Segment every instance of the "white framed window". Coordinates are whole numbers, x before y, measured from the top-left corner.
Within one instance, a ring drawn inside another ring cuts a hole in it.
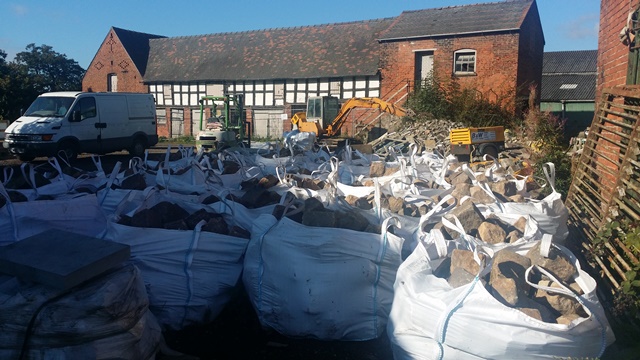
[[[476,75],[476,51],[471,49],[463,49],[455,52],[454,55],[454,75]]]

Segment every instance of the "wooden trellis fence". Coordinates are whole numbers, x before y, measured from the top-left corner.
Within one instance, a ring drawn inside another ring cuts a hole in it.
[[[605,295],[613,295],[626,278],[625,273],[638,263],[640,249],[630,248],[619,239],[611,238],[596,252],[594,244],[600,230],[613,220],[626,219],[640,223],[640,86],[623,86],[604,90],[572,180],[565,204],[569,210],[571,227],[578,236],[582,238],[582,252],[598,255],[589,257],[595,270],[599,273],[604,287]]]

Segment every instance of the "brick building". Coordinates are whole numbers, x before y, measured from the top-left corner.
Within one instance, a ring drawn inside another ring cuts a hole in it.
[[[157,99],[158,135],[170,137],[196,134],[200,115],[198,100],[203,95],[219,96],[226,92],[244,94],[247,117],[251,122],[253,135],[278,137],[291,127],[289,120],[293,113],[304,110],[308,96],[333,95],[343,100],[353,97],[377,97],[402,105],[411,89],[433,70],[437,75],[456,80],[462,85],[475,87],[481,95],[494,100],[500,99],[515,104],[518,97],[526,98],[529,85],[541,83],[544,38],[535,0],[512,0],[507,1],[404,12],[395,17],[344,23],[179,37],[170,38],[115,28],[110,30],[89,67],[83,80],[83,91],[131,91],[150,92]],[[343,133],[352,135],[369,121],[357,113],[343,127]]]
[[[630,28],[639,27],[638,22],[631,19],[630,14],[635,14],[637,20],[637,10],[640,5],[640,0],[601,0],[599,32],[598,38],[597,85],[597,94],[601,94],[604,88],[621,85],[638,83],[637,66],[638,49],[635,49],[637,41],[632,41],[631,37],[637,36],[637,31]],[[627,29],[631,30],[624,35],[620,33]],[[626,81],[629,75],[629,82]]]
[[[629,315],[637,311],[637,303],[627,300],[639,295],[632,282],[639,263],[638,250],[633,243],[632,229],[640,219],[640,193],[638,189],[640,174],[640,75],[639,67],[640,61],[640,0],[601,0],[599,29],[596,86],[597,91],[595,115],[572,174],[572,181],[565,203],[569,211],[569,221],[577,234],[582,234],[580,248],[587,252],[588,266],[593,267],[592,274],[599,278],[599,293],[606,297],[605,309],[616,309],[610,313],[618,343],[633,345],[634,349],[625,353],[637,355],[639,317]],[[620,228],[619,235],[606,233],[609,228]],[[620,353],[609,358],[624,358]]]
[[[148,59],[150,39],[162,38],[162,36],[147,34],[121,29],[115,27],[110,30],[93,59],[83,79],[82,85],[83,91],[105,92],[109,91],[120,92],[148,92],[148,87],[143,81],[143,74],[145,73]]]
[[[640,33],[640,0],[601,0],[600,19],[598,39],[598,46],[596,98],[598,108],[602,108],[604,101],[626,102],[625,97],[602,97],[615,87],[640,84]],[[625,140],[619,135],[629,129],[622,129],[615,121],[628,121],[611,114],[612,121],[602,123],[606,128],[607,135],[599,136],[595,149],[596,169],[601,176],[600,182],[603,187],[614,188],[619,179],[621,162],[626,152]],[[640,90],[637,86],[628,88],[628,95],[640,97]],[[594,129],[592,124],[592,131],[603,131],[599,129]],[[598,122],[599,118],[595,116],[594,123]]]

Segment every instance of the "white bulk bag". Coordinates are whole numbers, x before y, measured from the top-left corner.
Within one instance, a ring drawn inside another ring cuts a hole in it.
[[[555,188],[555,167],[553,163],[546,163],[543,169],[552,192],[542,200],[529,200],[523,203],[509,202],[500,202],[497,198],[494,204],[477,204],[478,209],[486,216],[491,213],[514,215],[530,215],[537,222],[541,232],[552,235],[555,243],[563,243],[566,239],[569,233],[567,224],[569,213],[562,200],[562,195]]]
[[[243,263],[243,257],[248,243],[246,239],[215,233],[199,231],[203,221],[193,231],[173,230],[126,226],[110,221],[105,239],[130,246],[133,263],[140,268],[148,291],[151,310],[164,329],[180,330],[189,325],[204,324],[214,320],[231,298],[240,279]],[[156,193],[154,197],[151,193],[140,207],[144,208],[154,203],[168,199],[166,195]],[[179,204],[190,213],[207,206],[185,202]]]
[[[68,360],[81,359],[154,359],[162,339],[161,330],[154,316],[149,312],[147,295],[139,270],[134,266],[128,264],[97,277],[67,292],[37,284],[26,284],[12,277],[0,275],[0,359],[20,359],[24,342],[27,342],[23,356],[27,359],[39,360],[52,359]],[[35,317],[36,320],[31,327],[30,322]]]
[[[581,296],[573,295],[585,308],[590,317],[576,319],[569,325],[546,323],[530,317],[517,309],[505,306],[493,297],[480,282],[478,275],[471,283],[453,289],[446,280],[432,274],[438,263],[429,259],[426,244],[420,243],[398,270],[395,286],[395,295],[387,331],[392,344],[395,359],[533,359],[588,358],[601,356],[605,348],[614,341],[614,336],[596,295],[596,281],[580,268],[576,257],[562,246],[554,245],[570,258],[579,270],[579,275],[575,280],[585,293]],[[523,256],[536,242],[531,242],[513,249]],[[567,294],[567,290],[546,289]],[[550,234],[542,236],[550,244]]]
[[[305,226],[286,218],[278,221],[271,215],[263,215],[257,218],[252,229],[252,237],[245,257],[243,281],[262,326],[273,329],[286,336],[327,340],[367,340],[379,337],[384,331],[393,296],[392,289],[396,271],[401,261],[402,239],[386,231],[389,221],[383,223],[383,235],[343,229]]]
[[[58,229],[93,237],[99,237],[106,231],[107,221],[98,203],[95,195],[89,194],[81,194],[53,200],[38,200],[12,203],[4,187],[0,183],[0,197],[4,197],[6,201],[5,205],[0,208],[0,246],[14,242],[51,229]]]

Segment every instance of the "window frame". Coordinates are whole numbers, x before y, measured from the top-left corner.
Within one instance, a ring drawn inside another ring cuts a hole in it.
[[[473,49],[461,49],[454,52],[453,61],[453,74],[457,76],[473,76],[477,75],[477,51]],[[468,56],[473,55],[473,61],[463,60],[458,61],[460,57],[464,56]],[[465,64],[468,68],[469,63],[473,65],[473,71],[466,71],[462,70],[462,68]],[[460,64],[461,70],[457,70],[458,66]]]
[[[117,92],[118,90],[118,77],[116,73],[110,73],[108,74],[107,75],[107,92]]]

